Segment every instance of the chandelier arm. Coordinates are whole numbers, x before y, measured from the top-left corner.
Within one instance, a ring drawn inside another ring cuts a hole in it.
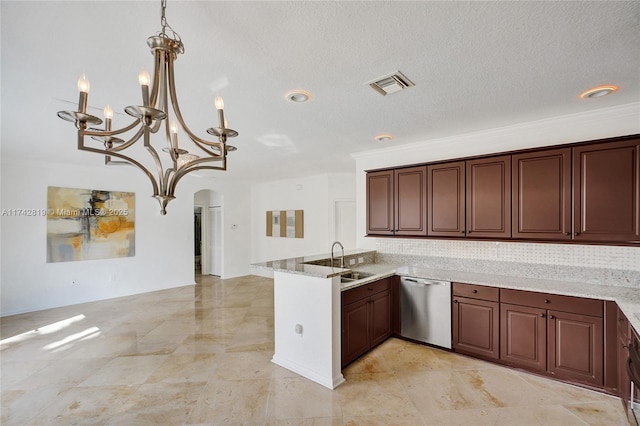
[[[163,174],[164,175],[162,163],[159,157],[157,152],[154,148],[150,143],[150,133],[149,128],[145,126],[144,129],[144,145],[154,160],[156,165],[156,170],[158,175],[158,179],[160,184],[160,191],[163,196],[166,192],[166,188],[164,184]]]
[[[199,170],[219,170],[226,171],[226,160],[224,166],[199,166],[191,168],[187,170],[179,170],[173,175],[171,180],[167,189],[167,193],[169,196],[173,196],[176,188],[177,184],[181,179],[183,177],[189,173]]]
[[[222,153],[225,152],[224,145],[223,143],[211,143],[207,142],[206,144],[202,144],[201,142],[197,140],[191,139],[194,144],[200,148],[203,151],[211,156],[222,157],[223,157]],[[220,154],[218,154],[207,149],[212,147],[217,148],[220,150]]]
[[[150,105],[155,108],[157,104],[159,96],[159,85],[161,75],[161,71],[164,67],[162,61],[163,63],[163,52],[156,50],[154,55],[155,59],[154,64],[154,69],[153,86],[151,90],[150,99]],[[157,108],[162,110],[166,112],[163,108]]]
[[[129,125],[120,129],[112,130],[96,130],[98,129],[84,131],[85,134],[91,136],[112,136],[124,133],[131,130],[137,126],[141,121],[137,119]]]
[[[172,174],[176,173],[176,169],[172,168],[168,168],[165,172],[164,179],[164,187],[166,188],[170,188],[170,181]]]
[[[122,151],[136,143],[141,137],[144,130],[144,126],[142,126],[132,137],[131,139],[125,142],[120,145],[115,147],[109,148],[108,152],[115,152]],[[89,132],[85,132],[86,135],[93,136],[95,132],[91,132],[87,131]],[[103,132],[97,132],[100,133],[105,133]],[[97,135],[100,136],[102,135]]]
[[[171,158],[174,170],[178,168],[177,159],[178,158],[177,153],[178,145],[177,134],[175,137],[175,146],[172,138],[169,119],[168,108],[168,103],[166,85],[166,71],[163,76],[162,93],[163,107],[167,117],[165,124],[165,136],[167,143],[167,149]],[[166,64],[163,60],[163,69]]]
[[[83,132],[79,130],[78,135],[78,150],[79,150],[97,153],[109,156],[114,156],[126,160],[130,164],[138,168],[147,175],[153,187],[154,195],[155,196],[159,195],[158,185],[152,173],[145,167],[137,161],[121,153],[117,152],[113,152],[105,149],[101,149],[90,147],[84,145],[84,139]]]
[[[212,143],[200,138],[191,131],[186,124],[182,116],[177,99],[175,88],[174,72],[173,63],[173,59],[169,58],[167,62],[168,74],[169,93],[171,101],[172,106],[177,119],[183,129],[189,136],[191,140],[195,142],[197,141],[203,144],[207,145]]]

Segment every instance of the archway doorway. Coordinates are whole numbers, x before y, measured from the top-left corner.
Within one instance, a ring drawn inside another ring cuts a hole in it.
[[[194,263],[196,270],[196,274],[211,275],[222,276],[223,272],[223,242],[224,238],[222,225],[223,221],[223,195],[212,190],[205,189],[195,193],[194,198]]]

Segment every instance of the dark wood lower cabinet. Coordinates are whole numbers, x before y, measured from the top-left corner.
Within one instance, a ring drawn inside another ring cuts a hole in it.
[[[453,283],[453,351],[494,361],[510,366],[555,377],[559,379],[605,389],[610,392],[617,392],[617,367],[623,356],[611,348],[605,348],[605,341],[617,342],[615,327],[605,323],[605,316],[607,321],[615,321],[615,316],[608,313],[612,307],[599,300],[507,289],[498,289],[490,287],[457,283]]]
[[[390,277],[342,292],[342,366],[344,367],[390,337],[392,333],[393,300],[392,291],[392,283],[394,278]]]
[[[383,342],[392,335],[392,296],[390,290],[386,290],[372,296],[371,297],[369,302],[370,316],[370,347],[372,348]]]
[[[368,299],[358,301],[342,307],[342,364],[343,366],[354,360],[365,353],[370,349],[370,340],[368,331],[369,323],[369,305]]]
[[[603,385],[603,369],[604,365],[603,358],[603,318],[555,311],[548,311],[548,371],[558,378],[571,380],[600,386]]]
[[[454,296],[453,301],[453,339],[452,346],[455,351],[467,354],[476,355],[484,358],[499,359],[499,303],[491,301],[474,299],[464,297]]]
[[[540,371],[545,371],[547,367],[547,340],[546,311],[540,308],[506,304],[501,304],[501,351],[500,356],[501,360],[519,367]]]

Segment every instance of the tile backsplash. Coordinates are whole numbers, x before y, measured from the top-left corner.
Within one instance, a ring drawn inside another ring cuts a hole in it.
[[[640,247],[630,247],[560,244],[476,241],[409,239],[387,238],[377,238],[376,243],[376,249],[379,253],[410,256],[421,256],[466,259],[535,264],[615,269],[621,270],[640,271]]]

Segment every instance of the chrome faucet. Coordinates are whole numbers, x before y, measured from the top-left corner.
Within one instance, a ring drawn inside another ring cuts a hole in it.
[[[339,245],[341,249],[341,263],[340,267],[344,269],[344,248],[342,244],[338,241],[336,241],[332,244],[331,251],[331,267],[334,267],[334,249],[336,245]]]

